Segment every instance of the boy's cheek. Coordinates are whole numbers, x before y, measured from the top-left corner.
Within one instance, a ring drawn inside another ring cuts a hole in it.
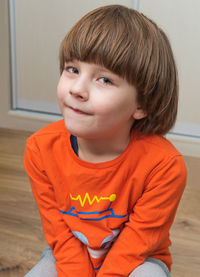
[[[66,82],[63,77],[63,76],[62,74],[58,82],[57,87],[57,93],[58,95],[62,95],[66,90],[66,86],[67,88],[66,83]]]
[[[66,90],[67,91],[65,86],[64,86],[62,82],[59,82],[57,88],[57,97],[59,101],[63,101],[66,94]]]
[[[57,94],[58,100],[61,96],[61,90],[60,81],[57,86]]]
[[[91,96],[90,102],[92,107],[96,114],[101,115],[106,115],[114,110],[115,110],[115,105],[113,105],[113,99],[109,100],[105,99],[103,99],[100,97],[95,99],[94,101]]]

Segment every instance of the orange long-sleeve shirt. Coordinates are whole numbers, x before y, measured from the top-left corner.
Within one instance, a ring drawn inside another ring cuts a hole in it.
[[[162,260],[170,269],[172,261],[168,247],[170,246],[169,231],[175,215],[177,207],[185,186],[186,176],[186,170],[184,160],[178,151],[165,138],[158,136],[137,137],[133,132],[130,142],[126,150],[118,157],[111,161],[96,164],[83,161],[73,151],[70,140],[70,135],[64,125],[64,121],[62,120],[41,129],[27,140],[24,163],[27,172],[29,176],[34,196],[38,205],[42,221],[45,237],[53,252],[56,259],[56,264],[59,277],[74,276],[96,276],[100,277],[113,276],[128,276],[131,271],[144,261],[148,256]]]

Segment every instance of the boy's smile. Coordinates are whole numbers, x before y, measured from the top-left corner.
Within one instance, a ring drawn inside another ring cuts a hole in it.
[[[116,136],[123,136],[127,137],[130,133],[131,128],[135,119],[139,119],[145,116],[145,113],[139,108],[136,100],[137,96],[136,88],[120,77],[112,72],[101,66],[96,64],[88,63],[75,60],[65,64],[65,68],[61,76],[58,84],[57,93],[59,103],[64,119],[66,127],[70,133],[78,137],[86,139],[99,139],[107,138],[111,139]]]
[[[71,111],[75,111],[73,112],[84,115],[92,115],[84,111],[82,111],[78,109],[71,107],[68,107],[73,110]]]

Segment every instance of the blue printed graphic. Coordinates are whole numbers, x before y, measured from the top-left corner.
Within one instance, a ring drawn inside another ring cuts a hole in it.
[[[123,218],[128,217],[128,215],[127,213],[123,215],[116,215],[111,207],[112,203],[113,202],[111,202],[107,209],[103,211],[84,212],[77,211],[74,206],[69,211],[65,211],[59,210],[62,214],[64,214],[72,216],[79,217],[79,219],[83,220],[94,221],[99,221],[108,218]]]

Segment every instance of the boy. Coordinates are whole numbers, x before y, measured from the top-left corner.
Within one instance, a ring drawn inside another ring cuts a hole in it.
[[[64,120],[49,125],[36,133],[28,139],[25,154],[25,167],[30,179],[33,193],[39,207],[45,236],[49,246],[44,252],[40,261],[26,276],[57,276],[61,277],[72,276],[142,276],[170,276],[171,262],[169,232],[182,194],[185,186],[186,170],[182,156],[162,135],[166,134],[175,122],[177,111],[177,77],[174,59],[167,37],[152,21],[138,12],[119,5],[113,5],[99,8],[87,14],[73,27],[62,42],[60,50],[60,69],[61,75],[57,90],[58,99]]]

